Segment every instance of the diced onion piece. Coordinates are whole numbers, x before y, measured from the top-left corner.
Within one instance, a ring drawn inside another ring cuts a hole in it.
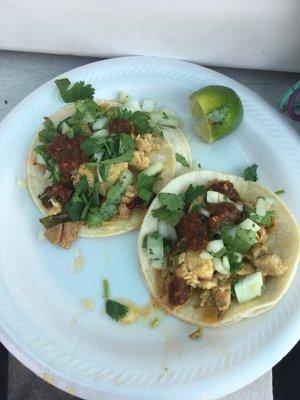
[[[65,134],[70,128],[70,127],[66,122],[62,122],[61,126],[61,130],[62,134]]]
[[[50,199],[50,203],[51,202],[53,207],[60,208],[61,208],[61,205],[60,204],[55,198],[51,197]]]
[[[147,248],[147,252],[149,259],[162,260],[164,255],[163,242],[163,238],[160,234],[156,233],[152,233],[147,236],[146,246]]]
[[[239,303],[244,303],[249,301],[255,298],[256,297],[261,295],[262,291],[263,283],[263,279],[261,271],[256,272],[256,273],[249,275],[235,283],[234,287],[236,296]]]
[[[164,126],[175,127],[179,127],[181,126],[181,122],[177,119],[174,118],[167,115],[162,114],[157,112],[155,112],[151,114],[151,120],[154,125]]]
[[[169,239],[170,237],[169,233],[168,226],[166,223],[166,222],[160,220],[158,223],[158,231],[161,236],[166,239]]]
[[[236,258],[237,259],[235,259],[237,263],[238,263],[242,262],[242,258],[243,258],[242,254],[237,252],[235,252],[233,253]]]
[[[125,103],[127,100],[129,96],[128,93],[124,92],[126,91],[121,91],[119,94],[119,102],[121,103]]]
[[[243,229],[248,230],[250,230],[256,233],[257,232],[261,229],[260,226],[253,221],[249,218],[248,218],[238,225]]]
[[[148,99],[144,99],[146,100],[143,100],[142,106],[141,108],[143,112],[152,112],[154,109],[156,104],[155,101]]]
[[[92,128],[95,131],[102,129],[105,127],[108,121],[109,120],[105,117],[102,117],[98,119],[93,123]]]
[[[151,268],[158,269],[160,269],[164,267],[164,259],[152,259],[150,262],[150,264]]]
[[[226,202],[227,200],[226,196],[224,194],[220,193],[218,193],[218,203]]]
[[[18,178],[16,178],[16,186],[18,186],[18,187],[26,189],[28,187],[28,183],[26,179]]]
[[[224,270],[226,270],[229,275],[230,272],[230,265],[229,260],[227,256],[223,256],[222,258],[222,262]]]
[[[275,200],[271,198],[267,197],[265,197],[265,200],[269,207],[270,208],[275,202]]]
[[[208,252],[204,250],[200,253],[200,258],[205,259],[211,259],[213,258],[211,254]]]
[[[130,109],[134,111],[141,111],[141,107],[140,106],[139,101],[131,96],[128,96],[126,102],[124,104],[125,107]]]
[[[177,234],[175,228],[172,226],[168,225],[169,236],[172,241],[176,241],[177,239]]]
[[[265,216],[266,212],[267,212],[269,207],[267,203],[264,198],[258,198],[256,206],[256,213],[260,216]]]
[[[210,217],[210,212],[206,210],[203,208],[200,210],[200,213],[207,217]]]
[[[92,137],[104,137],[108,136],[109,133],[107,129],[102,129],[95,131],[92,135]]]
[[[243,204],[239,203],[234,203],[235,207],[241,212],[243,211]]]
[[[164,107],[160,109],[161,113],[165,113],[168,116],[173,118],[178,119],[178,114],[173,110],[169,108],[165,107]]]
[[[155,162],[143,171],[143,175],[144,174],[148,176],[152,176],[158,174],[163,169],[164,165],[162,162],[158,161],[156,162]]]
[[[219,201],[219,193],[215,191],[207,191],[207,199],[206,197],[207,203],[217,204]]]
[[[207,251],[210,252],[216,253],[222,249],[224,248],[224,243],[222,239],[218,240],[214,240],[209,242],[206,248]]]
[[[219,258],[213,258],[213,262],[215,270],[221,274],[224,275],[228,275],[228,271],[224,267],[221,259]]]
[[[133,176],[132,172],[128,170],[125,170],[121,172],[119,179],[123,187],[126,188],[131,184],[133,180]]]

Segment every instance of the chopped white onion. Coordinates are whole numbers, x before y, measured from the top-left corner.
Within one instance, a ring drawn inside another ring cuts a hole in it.
[[[162,171],[161,170],[163,169],[164,165],[162,162],[158,161],[155,162],[143,171],[143,175],[144,174],[148,176],[152,176]]]
[[[143,100],[141,109],[142,109],[143,112],[152,112],[154,109],[156,104],[155,101],[148,99],[144,99],[146,100]]]
[[[127,100],[129,96],[128,93],[124,92],[126,91],[121,91],[119,94],[119,102],[121,103],[125,103]]]
[[[105,117],[102,117],[98,119],[93,123],[92,127],[94,131],[97,131],[103,129],[106,125],[108,121],[109,120]]]
[[[204,250],[200,253],[200,258],[205,259],[211,259],[213,258],[211,254],[208,252]]]
[[[92,135],[91,137],[104,137],[108,136],[109,133],[107,129],[102,129],[95,131]]]
[[[206,197],[207,203],[217,204],[219,201],[219,193],[215,191],[207,191],[207,199]]]
[[[250,230],[256,233],[257,232],[261,229],[260,226],[253,221],[249,218],[248,218],[238,225],[243,229],[248,230]]]
[[[206,248],[207,251],[210,252],[216,253],[222,249],[223,247],[224,249],[224,243],[222,239],[218,239],[220,240],[214,240],[209,242]]]
[[[62,122],[61,129],[61,131],[64,135],[70,128],[70,127],[66,122]]]
[[[202,208],[200,212],[202,214],[207,217],[210,217],[210,212],[206,210],[203,208]]]
[[[158,233],[165,239],[169,239],[170,237],[169,231],[168,228],[168,224],[167,226],[166,222],[159,220],[158,225]]]
[[[128,108],[134,111],[141,111],[141,107],[140,106],[139,101],[131,96],[128,96],[128,97],[125,103],[124,104],[125,108]]]
[[[214,267],[216,271],[223,275],[228,275],[228,271],[227,270],[223,265],[222,260],[219,258],[214,258],[213,261]]]

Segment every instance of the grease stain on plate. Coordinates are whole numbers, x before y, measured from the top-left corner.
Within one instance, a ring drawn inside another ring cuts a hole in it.
[[[77,273],[81,271],[84,265],[84,261],[82,253],[80,250],[78,250],[72,262],[72,271],[75,273]]]
[[[91,311],[95,309],[95,302],[92,298],[86,297],[84,299],[83,297],[80,301],[82,308],[87,311]]]
[[[54,385],[55,379],[55,377],[54,376],[47,373],[43,373],[41,377],[43,377],[41,378],[49,384]]]

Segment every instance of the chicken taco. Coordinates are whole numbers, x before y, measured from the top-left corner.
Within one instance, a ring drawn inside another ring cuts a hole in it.
[[[213,171],[193,171],[185,174],[171,181],[153,201],[142,224],[138,241],[138,249],[142,276],[154,299],[167,311],[182,320],[201,326],[219,326],[236,322],[243,318],[252,317],[266,311],[275,305],[283,296],[291,284],[294,277],[299,259],[300,240],[298,226],[291,212],[277,195],[256,182],[246,181],[240,177]]]
[[[172,112],[157,110],[153,101],[145,99],[141,106],[135,99],[123,93],[118,102],[93,100],[94,89],[80,81],[71,87],[67,79],[56,81],[64,101],[72,103],[49,118],[45,118],[45,122],[34,139],[29,152],[28,163],[28,184],[30,192],[37,206],[46,216],[39,220],[46,229],[45,236],[51,242],[67,248],[78,236],[93,237],[110,236],[127,232],[140,226],[148,205],[156,194],[177,174],[182,172],[181,166],[176,164],[176,153],[169,139],[171,132],[164,135],[164,130],[168,127],[185,146],[181,146],[181,155],[188,165],[190,161],[190,152],[189,147],[180,128],[180,120],[175,118]]]

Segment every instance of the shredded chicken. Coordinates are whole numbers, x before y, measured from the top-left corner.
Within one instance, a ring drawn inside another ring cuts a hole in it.
[[[218,284],[218,280],[215,278],[213,278],[209,280],[200,280],[198,284],[199,287],[203,289],[212,289],[212,288],[217,286]]]
[[[154,150],[157,150],[159,147],[160,146],[155,143],[155,138],[149,133],[148,133],[143,136],[138,135],[136,138],[136,147],[138,151],[142,151],[143,152],[148,153]]]
[[[250,249],[249,254],[250,258],[253,259],[257,258],[259,256],[264,254],[268,254],[269,252],[269,250],[263,245],[259,243],[257,243]]]
[[[265,276],[269,275],[272,276],[279,276],[283,274],[287,271],[288,267],[281,259],[278,255],[272,254],[264,254],[255,259],[254,258],[254,263],[257,269],[262,271],[262,274]]]
[[[125,205],[127,204],[120,204],[118,207],[119,216],[122,218],[127,219],[130,217],[130,209]]]
[[[92,171],[84,164],[81,164],[78,169],[78,170],[77,174],[73,175],[72,176],[72,181],[75,186],[79,181],[82,176],[86,176],[87,180],[89,186],[92,187],[94,183],[94,175]]]
[[[127,188],[127,190],[124,195],[120,203],[127,204],[125,205],[130,204],[137,195],[137,193],[136,189],[133,185],[129,185]]]
[[[136,151],[133,153],[133,157],[129,164],[134,170],[141,171],[149,167],[150,163],[150,159],[145,154],[145,152],[141,151]]]
[[[204,307],[207,306],[212,305],[212,292],[213,291],[204,289],[204,290],[201,291],[199,295],[199,305],[200,307]]]
[[[206,286],[205,283],[212,278],[214,271],[214,267],[213,263],[211,259],[202,259],[200,256],[201,251],[196,251],[188,250],[188,251],[181,253],[179,257],[179,262],[180,266],[177,270],[177,276],[181,277],[192,287],[201,287]],[[204,287],[208,289],[210,287]]]
[[[213,288],[212,291],[213,296],[216,306],[220,311],[224,311],[228,309],[231,303],[231,289],[230,285],[226,285],[218,286]]]
[[[67,222],[56,225],[53,227],[45,231],[45,237],[53,244],[58,244],[65,248],[69,248],[70,247],[72,242],[77,239],[78,235],[79,229],[82,223],[77,221],[75,222]]]
[[[237,275],[242,276],[246,276],[256,272],[256,270],[252,264],[248,262],[244,262],[242,265],[242,267],[237,271]]]
[[[258,232],[257,231],[258,241],[261,243],[265,243],[267,239],[267,232],[265,228],[263,227],[262,226]]]
[[[100,183],[100,193],[104,196],[106,196],[108,189],[119,179],[120,175],[123,171],[128,169],[128,162],[122,162],[120,163],[112,164],[110,168],[107,176],[107,180]]]

